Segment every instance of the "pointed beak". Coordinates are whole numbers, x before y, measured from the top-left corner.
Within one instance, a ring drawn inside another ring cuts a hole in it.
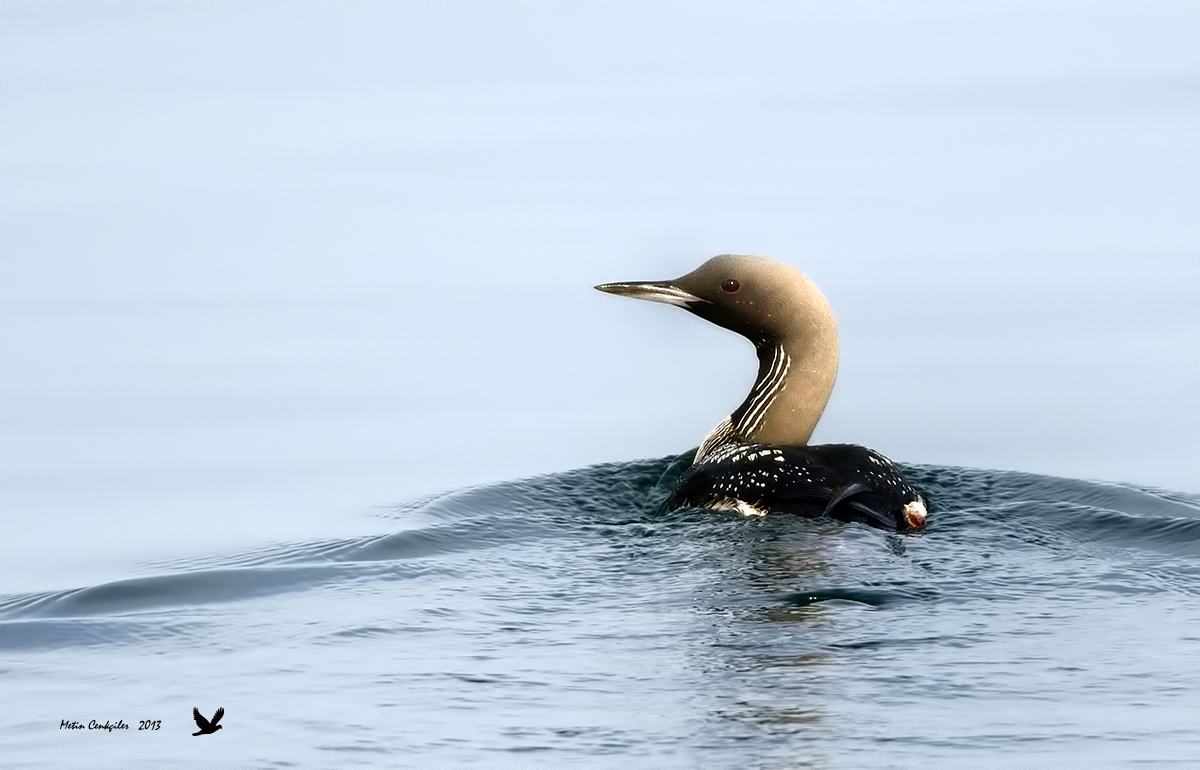
[[[596,289],[606,293],[669,304],[685,308],[689,308],[706,301],[679,288],[669,281],[657,282],[629,282],[611,283],[596,285]]]

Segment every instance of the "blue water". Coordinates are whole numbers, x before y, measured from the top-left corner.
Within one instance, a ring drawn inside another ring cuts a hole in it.
[[[210,765],[269,766],[671,766],[805,767],[1030,766],[1186,761],[1200,754],[1193,718],[1200,706],[1200,602],[1200,498],[1128,486],[951,467],[903,467],[932,504],[929,527],[907,537],[855,525],[778,516],[755,519],[699,510],[663,511],[662,503],[686,456],[607,465],[450,493],[387,511],[375,536],[280,543],[254,550],[144,566],[126,580],[0,599],[0,634],[6,690],[21,697],[7,706],[0,754],[22,767]],[[189,736],[193,704],[208,713],[223,706],[225,729],[202,744]],[[63,733],[60,721],[130,723],[129,731]],[[136,730],[141,719],[162,721],[159,732]]]

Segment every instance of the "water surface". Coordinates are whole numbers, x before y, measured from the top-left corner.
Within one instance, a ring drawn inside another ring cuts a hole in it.
[[[61,591],[6,596],[0,602],[0,644],[13,661],[5,669],[8,726],[0,738],[7,761],[30,767],[92,762],[153,766],[168,763],[435,766],[467,765],[600,766],[616,761],[633,766],[1013,766],[1184,760],[1200,751],[1191,720],[1200,703],[1200,677],[1192,663],[1199,648],[1200,499],[1160,491],[1023,474],[934,466],[904,467],[932,503],[929,527],[917,536],[779,515],[756,519],[696,510],[666,512],[661,505],[688,455],[609,465],[450,493],[388,511],[374,536],[294,542],[193,560],[142,565],[136,577]],[[162,719],[161,732],[56,734],[60,719]],[[225,729],[202,747],[189,742],[190,707],[226,708]]]

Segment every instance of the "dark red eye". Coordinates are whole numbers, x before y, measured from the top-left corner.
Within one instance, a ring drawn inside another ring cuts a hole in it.
[[[733,293],[738,291],[740,287],[739,281],[729,278],[722,283],[722,289],[726,292]]]

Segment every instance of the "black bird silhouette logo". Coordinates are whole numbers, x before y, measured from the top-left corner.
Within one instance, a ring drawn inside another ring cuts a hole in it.
[[[193,708],[193,716],[196,723],[200,729],[191,735],[196,736],[214,733],[219,730],[224,726],[218,724],[224,714],[223,707],[217,709],[211,721],[207,719],[201,714],[197,708]]]

